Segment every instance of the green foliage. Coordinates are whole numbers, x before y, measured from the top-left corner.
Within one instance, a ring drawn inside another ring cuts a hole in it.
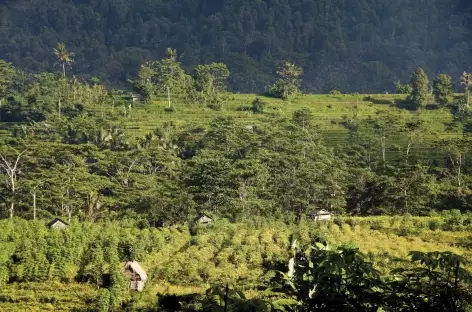
[[[449,104],[450,99],[449,98],[451,97],[453,93],[452,86],[451,77],[445,74],[441,74],[435,78],[433,82],[433,92],[436,102],[443,105]]]
[[[264,109],[267,105],[267,103],[265,101],[258,97],[257,97],[253,100],[251,108],[252,112],[258,114],[262,114],[264,113]]]
[[[399,94],[407,94],[407,95],[411,94],[413,90],[412,91],[412,86],[409,84],[403,84],[399,81],[397,81],[395,82],[396,92]]]
[[[310,126],[312,122],[312,114],[311,110],[307,108],[303,108],[303,109],[295,111],[293,114],[292,121],[300,127],[304,129],[310,127]]]
[[[3,60],[0,60],[0,106],[1,104],[3,99],[6,95],[8,90],[13,82],[14,74],[15,76],[16,71],[12,64],[7,62]]]
[[[426,74],[422,68],[417,68],[413,74],[411,75],[410,82],[412,90],[408,98],[411,103],[417,108],[423,107],[427,104],[428,100],[428,86],[429,82],[428,78]]]
[[[414,251],[410,253],[412,263],[420,263],[422,267],[411,269],[400,268],[395,270],[391,273],[402,278],[399,280],[395,280],[391,283],[393,292],[389,300],[396,309],[439,311],[465,311],[470,307],[472,302],[471,287],[472,275],[466,270],[463,267],[466,262],[464,258],[450,252],[422,252]]]
[[[366,257],[356,249],[342,247],[332,250],[325,244],[317,243],[303,252],[295,248],[294,257],[290,259],[288,266],[288,273],[281,273],[281,283],[291,286],[284,291],[298,300],[303,311],[313,311],[317,309],[322,309],[332,311],[376,311],[380,309],[387,311],[409,310],[414,311],[466,311],[472,303],[472,298],[470,294],[472,278],[471,274],[462,267],[466,264],[465,258],[449,252],[411,252],[411,263],[417,267],[396,269],[391,272],[392,279],[383,279],[372,263],[365,261]]]
[[[334,89],[330,91],[329,94],[334,95],[332,96],[337,96],[342,94],[341,91]]]
[[[301,92],[300,90],[301,78],[300,78],[303,74],[303,69],[294,64],[295,63],[286,62],[278,69],[277,73],[280,77],[275,83],[274,85],[269,88],[269,93],[274,96],[281,98],[285,101],[291,101],[295,99]]]

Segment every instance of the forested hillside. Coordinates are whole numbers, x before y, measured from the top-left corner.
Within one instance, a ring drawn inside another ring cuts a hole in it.
[[[37,72],[53,70],[55,59],[50,49],[60,42],[65,42],[75,54],[75,61],[72,65],[73,72],[87,77],[96,76],[110,83],[125,85],[144,61],[160,58],[168,47],[175,47],[185,68],[189,70],[197,64],[218,61],[226,63],[233,74],[229,81],[234,91],[259,92],[272,82],[278,63],[283,60],[293,61],[305,69],[304,89],[313,92],[335,89],[351,92],[373,93],[394,90],[394,80],[405,80],[417,65],[423,67],[429,75],[446,72],[457,78],[463,71],[471,71],[471,2],[466,0],[265,0],[202,1],[186,0],[177,1],[161,0],[75,0],[71,1],[47,0],[27,1],[21,0],[2,0],[0,4],[0,57],[13,62],[19,68]]]

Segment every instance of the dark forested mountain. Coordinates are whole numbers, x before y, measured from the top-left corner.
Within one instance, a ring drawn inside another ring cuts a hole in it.
[[[335,88],[351,92],[378,92],[394,89],[393,80],[406,79],[416,66],[422,66],[430,76],[444,71],[456,78],[465,70],[471,70],[471,4],[469,0],[221,0],[37,0],[0,0],[0,57],[14,63],[17,67],[32,71],[52,70],[55,62],[52,48],[62,41],[75,53],[74,73],[86,76],[96,76],[111,83],[124,83],[137,69],[142,62],[162,56],[167,47],[175,47],[184,66],[190,71],[196,64],[213,61],[225,61],[232,73],[231,83],[233,90],[260,92],[274,79],[276,66],[282,60],[292,60],[305,68],[304,87],[306,91],[325,91]]]

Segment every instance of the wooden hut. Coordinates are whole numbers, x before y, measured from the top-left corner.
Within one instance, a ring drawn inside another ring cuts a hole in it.
[[[129,280],[129,289],[132,290],[141,292],[143,289],[147,280],[147,275],[145,271],[143,269],[138,262],[134,261],[130,261],[125,263],[124,269],[124,273],[125,273]]]
[[[133,103],[141,100],[141,96],[138,94],[134,94],[133,92],[130,96],[131,99]]]
[[[47,224],[48,227],[52,229],[52,228],[59,229],[65,229],[68,225],[67,223],[62,220],[58,218],[55,218]]]
[[[308,216],[312,218],[316,221],[325,221],[330,220],[333,215],[332,213],[324,209],[319,209],[321,210],[316,210],[308,213]]]
[[[213,219],[206,214],[205,213],[201,213],[194,219],[194,223],[202,225],[207,225],[212,223],[213,221]]]

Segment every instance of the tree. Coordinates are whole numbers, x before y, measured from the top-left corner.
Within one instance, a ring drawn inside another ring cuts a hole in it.
[[[180,93],[183,89],[185,82],[186,84],[185,71],[181,67],[180,63],[177,60],[177,55],[175,50],[168,48],[166,58],[165,58],[156,63],[155,76],[156,82],[160,88],[166,90],[168,98],[168,108],[172,107],[171,106],[171,93],[174,92]]]
[[[301,108],[303,109],[298,110],[293,113],[293,119],[292,117],[293,122],[302,128],[303,130],[311,125],[312,117],[312,113],[310,109],[306,108]]]
[[[14,214],[16,196],[17,186],[17,180],[19,169],[19,163],[22,158],[26,152],[26,149],[21,152],[16,152],[16,156],[10,157],[3,153],[0,153],[0,167],[6,174],[9,180],[10,193],[10,203],[9,214],[10,218],[13,218]]]
[[[415,106],[417,108],[425,106],[427,102],[428,98],[428,86],[429,82],[426,74],[422,68],[417,68],[411,77],[410,83],[412,87],[412,90],[410,94],[409,99]]]
[[[470,92],[472,85],[472,73],[467,73],[465,71],[461,77],[461,85],[463,85],[465,89],[465,95],[467,104],[467,108],[469,108],[470,104]]]
[[[295,63],[285,62],[279,69],[277,72],[280,77],[276,82],[270,89],[270,92],[276,96],[288,101],[293,100],[300,92],[300,86],[301,80],[300,78],[303,74],[303,69],[294,64]]]
[[[195,80],[197,87],[197,89],[209,97],[213,97],[217,96],[219,92],[222,92],[226,90],[226,79],[230,76],[230,72],[225,63],[213,63],[205,65],[198,65],[195,69]]]
[[[145,101],[151,101],[155,93],[155,89],[153,83],[153,78],[156,74],[155,67],[155,62],[146,62],[140,66],[137,77],[129,82],[133,85],[133,89],[140,94]]]
[[[65,43],[58,43],[57,47],[53,49],[53,51],[56,56],[58,60],[61,64],[63,72],[63,76],[65,79],[66,75],[66,71],[65,69],[66,65],[70,66],[73,62],[73,58],[74,54],[70,52],[66,49]]]
[[[410,84],[403,84],[399,81],[397,81],[394,83],[396,88],[396,92],[399,94],[411,94],[412,90],[412,88]]]
[[[13,78],[15,74],[15,68],[9,63],[2,60],[0,60],[0,105],[1,107],[1,102],[3,98],[7,95],[8,88],[9,88],[13,81]]]
[[[436,102],[440,104],[445,105],[449,103],[449,98],[453,93],[452,86],[451,77],[445,74],[440,74],[434,79],[433,84],[433,92]]]

